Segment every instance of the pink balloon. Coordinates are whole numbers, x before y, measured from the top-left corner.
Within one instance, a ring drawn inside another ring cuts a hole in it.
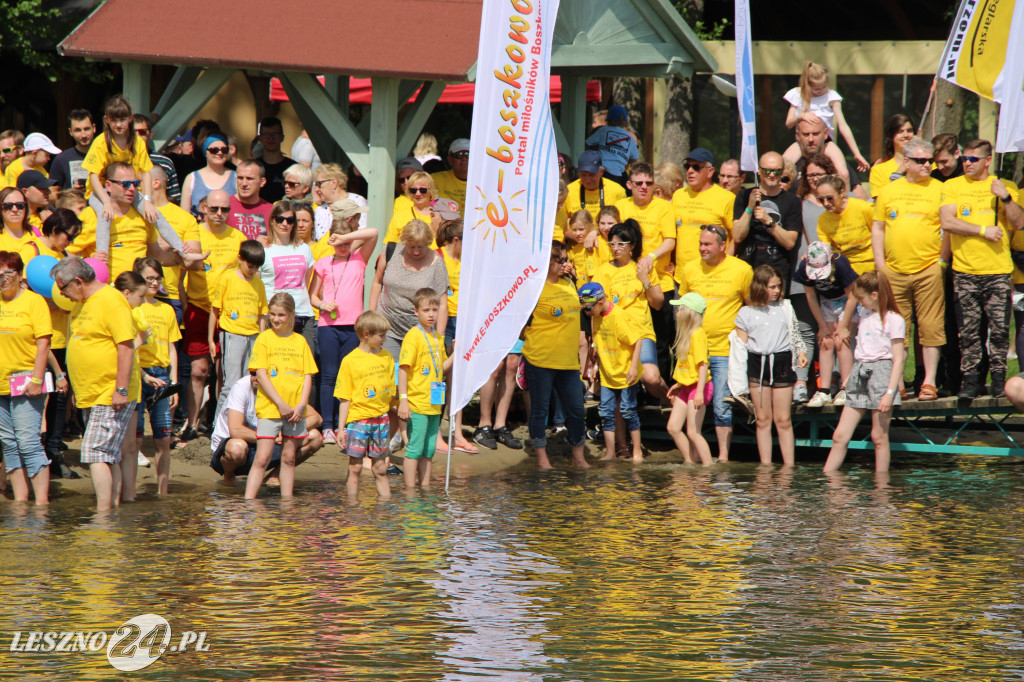
[[[83,260],[95,270],[97,280],[105,284],[108,284],[110,280],[109,270],[106,264],[102,261],[98,259],[89,257]]]

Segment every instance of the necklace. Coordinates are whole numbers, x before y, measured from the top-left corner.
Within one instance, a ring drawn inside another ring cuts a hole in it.
[[[334,277],[334,266],[335,262],[338,258],[337,254],[334,255],[330,264],[329,271],[331,278],[331,282],[334,288],[332,299],[337,305],[337,300],[338,292],[343,281],[344,276],[351,258],[351,252],[345,260],[342,272],[336,284]],[[337,309],[330,311],[330,316],[332,320],[337,320]]]

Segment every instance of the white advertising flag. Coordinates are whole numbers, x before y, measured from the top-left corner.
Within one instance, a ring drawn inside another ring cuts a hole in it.
[[[1024,151],[1024,67],[1024,3],[1013,0],[962,0],[957,13],[938,68],[937,76],[1001,104],[996,146],[997,153]]]
[[[754,90],[754,74],[753,70],[749,7],[748,0],[735,0],[735,47],[736,51],[735,62],[737,98],[741,127],[741,149],[740,162],[741,170],[757,172],[758,168],[758,161],[755,119]]]
[[[479,44],[459,288],[458,332],[455,340],[451,396],[451,413],[463,408],[516,342],[539,298],[547,275],[558,193],[558,167],[549,96],[551,46],[559,0],[484,0]]]

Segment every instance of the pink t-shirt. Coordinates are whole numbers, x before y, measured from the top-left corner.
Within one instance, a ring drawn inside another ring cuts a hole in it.
[[[855,360],[862,362],[868,362],[886,359],[893,359],[892,346],[892,339],[906,339],[906,327],[904,318],[896,313],[891,311],[886,314],[884,329],[881,317],[876,311],[860,320],[857,333],[857,342],[855,352]]]
[[[235,196],[231,196],[230,203],[231,210],[227,219],[227,224],[238,229],[249,239],[254,239],[268,234],[268,227],[273,204],[261,198],[255,205],[245,205]]]
[[[359,251],[353,251],[348,261],[336,261],[333,255],[321,258],[314,264],[314,271],[322,280],[321,299],[325,301],[335,301],[338,305],[337,315],[333,320],[329,314],[321,312],[319,318],[319,326],[353,325],[356,319],[363,311],[364,277],[366,264]]]

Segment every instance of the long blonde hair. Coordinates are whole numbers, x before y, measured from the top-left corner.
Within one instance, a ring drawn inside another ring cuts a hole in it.
[[[803,101],[802,113],[808,112],[812,97],[810,80],[828,82],[828,68],[809,60],[805,65],[799,80],[799,86],[801,98]]]
[[[676,358],[682,358],[686,356],[689,351],[692,337],[696,330],[702,327],[703,315],[684,305],[680,305],[676,313],[676,326],[677,330],[674,345],[674,349]]]

